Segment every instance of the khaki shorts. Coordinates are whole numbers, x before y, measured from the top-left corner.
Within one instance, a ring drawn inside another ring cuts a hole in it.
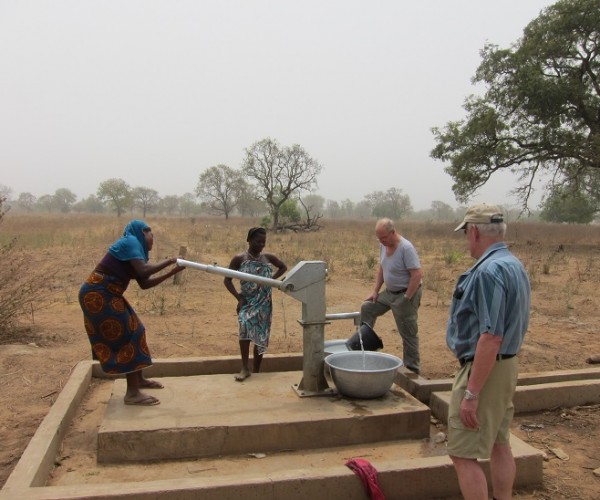
[[[465,428],[460,419],[460,405],[466,389],[472,365],[472,361],[467,363],[458,371],[454,381],[448,419],[448,455],[464,458],[481,459],[489,459],[494,444],[509,444],[510,426],[514,412],[514,407],[512,402],[517,383],[518,367],[518,360],[516,356],[508,359],[497,361],[480,395],[477,416],[480,427],[476,429]]]

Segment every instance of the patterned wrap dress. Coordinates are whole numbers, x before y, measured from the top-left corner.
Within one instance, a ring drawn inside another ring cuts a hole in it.
[[[124,236],[112,246],[101,262],[107,267],[121,271],[115,272],[117,276],[95,269],[80,288],[79,299],[84,318],[84,324],[92,350],[92,357],[100,362],[103,372],[110,374],[123,374],[137,371],[152,365],[152,361],[146,339],[145,327],[132,307],[123,295],[129,284],[129,279],[124,276],[131,265],[127,262],[134,258],[148,260],[148,252],[142,230],[149,227],[143,221],[135,220],[126,225]]]
[[[255,345],[260,356],[267,351],[269,341],[272,316],[272,292],[271,287],[248,281],[241,281],[241,294],[244,299],[244,303],[239,312],[238,318],[239,326],[239,340],[251,340]],[[272,268],[270,263],[262,262],[254,260],[244,260],[240,266],[239,271],[268,278],[272,278]]]
[[[123,283],[112,276],[96,272],[92,272],[80,289],[79,299],[84,317],[84,324],[92,350],[93,359],[98,360],[104,372],[110,374],[122,374],[137,371],[152,365],[152,361],[146,339],[145,327],[132,307],[123,295],[126,289]]]

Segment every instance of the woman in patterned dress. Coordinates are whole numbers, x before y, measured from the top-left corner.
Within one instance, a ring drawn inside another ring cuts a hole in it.
[[[272,314],[272,308],[271,287],[248,281],[241,281],[241,291],[237,291],[231,278],[226,277],[224,281],[225,287],[238,301],[236,310],[238,315],[239,329],[239,341],[242,364],[241,372],[235,376],[235,380],[242,381],[251,375],[249,367],[249,350],[250,342],[254,342],[253,359],[253,372],[259,373],[262,358],[268,347]],[[262,253],[266,243],[266,230],[261,227],[255,227],[250,229],[247,236],[248,250],[234,256],[230,263],[229,268],[235,270],[268,278],[277,279],[287,271],[287,266],[278,258],[274,255],[269,253]],[[272,269],[273,265],[277,269],[274,275]]]
[[[147,379],[142,375],[142,369],[153,364],[146,340],[145,327],[130,304],[123,295],[131,279],[135,279],[142,290],[156,286],[185,268],[176,265],[178,258],[166,259],[156,264],[148,263],[149,253],[153,246],[154,237],[151,228],[142,220],[132,220],[125,228],[123,236],[111,246],[80,289],[79,300],[84,316],[84,323],[92,349],[92,357],[99,361],[104,372],[110,374],[126,374],[127,386],[124,402],[130,405],[155,405],[159,403],[158,399],[140,391],[140,388],[157,389],[164,387],[158,381]],[[153,275],[172,265],[175,265],[170,271],[157,277]]]

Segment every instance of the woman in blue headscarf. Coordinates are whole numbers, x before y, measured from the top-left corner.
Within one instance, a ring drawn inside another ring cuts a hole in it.
[[[131,279],[135,279],[143,290],[156,286],[185,268],[177,266],[177,258],[166,259],[156,264],[148,264],[149,254],[153,245],[154,238],[151,228],[142,220],[132,220],[125,228],[123,236],[112,245],[80,289],[79,300],[84,316],[84,323],[92,349],[93,358],[99,361],[104,372],[111,374],[126,374],[127,386],[124,402],[130,405],[154,405],[160,403],[157,398],[141,392],[141,388],[160,388],[164,387],[158,381],[147,379],[142,375],[142,369],[153,364],[146,340],[145,328],[134,310],[123,295]],[[175,266],[168,272],[156,277],[151,277],[171,265]]]

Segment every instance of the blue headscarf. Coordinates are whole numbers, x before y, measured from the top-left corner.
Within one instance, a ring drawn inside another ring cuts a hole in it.
[[[145,236],[143,231],[151,228],[143,220],[132,220],[126,226],[122,237],[109,247],[109,254],[121,261],[127,261],[135,259],[143,259],[146,263],[149,258],[149,251],[147,245]]]

